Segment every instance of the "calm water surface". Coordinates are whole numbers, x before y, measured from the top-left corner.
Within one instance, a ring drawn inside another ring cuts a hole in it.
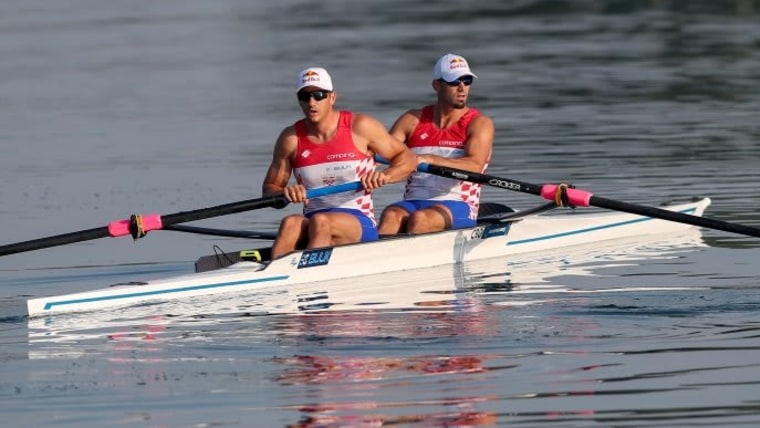
[[[756,1],[539,1],[468,2],[382,1],[147,1],[0,1],[0,212],[2,244],[101,226],[134,213],[171,213],[257,197],[275,137],[301,114],[292,93],[295,73],[309,65],[325,65],[333,74],[342,107],[373,114],[389,126],[402,111],[431,101],[430,71],[437,56],[450,51],[466,56],[479,77],[472,89],[472,104],[493,117],[498,131],[490,173],[536,184],[562,180],[610,198],[648,205],[700,195],[711,197],[710,217],[760,228],[760,127],[760,4]],[[157,231],[135,243],[128,239],[100,240],[0,258],[0,408],[5,426],[97,427],[316,426],[595,426],[606,427],[757,426],[760,421],[760,272],[759,240],[705,229],[693,234],[390,275],[381,286],[366,279],[331,283],[343,311],[306,315],[266,315],[271,311],[286,312],[308,289],[279,290],[243,298],[155,305],[96,314],[29,320],[19,314],[27,297],[90,289],[113,283],[191,272],[193,261],[217,245],[232,250],[246,242]],[[263,210],[203,221],[205,226],[273,230],[285,211]],[[540,202],[533,196],[486,188],[484,198],[524,209]],[[376,193],[381,208],[401,194],[398,185]]]

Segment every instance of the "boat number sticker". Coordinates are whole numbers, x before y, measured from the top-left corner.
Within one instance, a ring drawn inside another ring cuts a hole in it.
[[[483,235],[484,239],[497,236],[504,236],[508,234],[511,224],[510,222],[505,224],[495,224],[487,226]]]
[[[297,266],[298,269],[311,267],[324,265],[328,264],[331,257],[332,252],[332,248],[323,249],[309,250],[303,252]]]

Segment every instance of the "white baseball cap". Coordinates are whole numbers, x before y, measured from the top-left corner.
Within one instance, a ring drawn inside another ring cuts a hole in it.
[[[328,91],[333,91],[333,87],[332,80],[328,72],[324,68],[318,67],[310,67],[298,73],[297,92],[306,87],[313,86]]]
[[[449,53],[439,58],[435,65],[433,75],[434,80],[442,79],[448,82],[452,82],[463,76],[471,76],[474,78],[478,78],[471,70],[465,58],[461,56]]]

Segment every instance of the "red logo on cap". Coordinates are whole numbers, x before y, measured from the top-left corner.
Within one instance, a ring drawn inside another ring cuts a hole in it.
[[[311,70],[307,70],[303,75],[302,78],[302,82],[319,81],[319,74],[315,71]]]
[[[455,57],[450,61],[449,66],[451,69],[462,68],[467,68],[467,64],[465,60],[461,58],[457,57]]]

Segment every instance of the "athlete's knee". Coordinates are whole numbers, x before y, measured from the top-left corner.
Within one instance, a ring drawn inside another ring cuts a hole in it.
[[[405,216],[409,215],[409,212],[405,209],[399,206],[395,205],[390,205],[392,206],[388,206],[383,212],[383,215],[389,214],[387,215],[401,216]]]
[[[313,230],[318,229],[316,230],[323,229],[329,229],[331,225],[331,220],[329,215],[325,213],[317,213],[310,217],[309,222],[309,228]]]
[[[381,216],[380,223],[378,227],[379,233],[384,234],[389,234],[398,233],[405,229],[406,221],[410,214],[405,210],[399,207],[391,206],[384,210]]]
[[[278,235],[273,244],[272,253],[272,258],[276,258],[284,254],[297,248],[302,248],[305,244],[306,235],[304,232],[308,220],[302,215],[290,215],[282,219]]]
[[[391,206],[386,208],[383,212],[381,216],[381,221],[400,221],[405,218],[409,215],[407,211],[399,207]]]
[[[446,222],[442,215],[436,210],[424,209],[411,214],[407,222],[407,229],[409,233],[417,234],[445,230],[447,226]]]
[[[280,228],[283,231],[291,231],[291,232],[296,230],[300,231],[303,226],[307,220],[304,216],[295,214],[284,217],[281,221]]]

